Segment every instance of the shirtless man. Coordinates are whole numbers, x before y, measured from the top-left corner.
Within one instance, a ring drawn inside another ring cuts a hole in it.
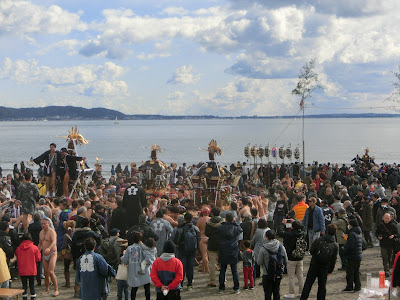
[[[168,213],[164,214],[163,219],[169,222],[172,226],[174,228],[178,226],[178,222],[179,210],[177,207],[168,207],[167,212]]]
[[[250,209],[249,202],[250,201],[247,197],[243,197],[242,200],[242,205],[243,205],[239,212],[239,217],[242,219],[243,214],[246,213],[250,213]]]
[[[206,224],[210,219],[209,215],[210,211],[211,210],[207,207],[203,207],[201,212],[203,216],[199,218],[196,225],[199,228],[200,232],[200,237],[199,248],[202,259],[202,265],[200,269],[200,272],[208,273],[209,272],[208,261],[208,255],[207,251],[208,243],[208,238],[205,234],[205,230]]]
[[[265,196],[265,194],[266,193],[262,192],[259,197],[259,204],[258,208],[259,212],[259,218],[263,218],[263,219],[267,220],[268,214],[268,200]]]
[[[54,298],[59,295],[57,278],[55,274],[55,269],[57,258],[57,237],[56,232],[49,227],[49,221],[46,219],[42,219],[41,224],[42,230],[39,237],[40,239],[38,249],[42,250],[43,260],[44,273],[45,277],[45,285],[46,289],[45,293],[49,293],[50,278],[54,285],[55,290],[53,294]]]

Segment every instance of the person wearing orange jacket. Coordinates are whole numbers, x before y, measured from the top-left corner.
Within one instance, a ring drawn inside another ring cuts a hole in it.
[[[294,210],[296,214],[295,215],[297,220],[303,221],[303,220],[305,213],[309,206],[305,203],[306,198],[303,194],[302,198],[299,199],[298,204],[293,207],[293,212]]]
[[[36,300],[35,285],[35,278],[37,274],[37,264],[41,259],[41,255],[38,247],[33,244],[32,237],[30,233],[25,233],[22,237],[20,246],[16,250],[16,254],[18,266],[18,272],[21,279],[24,291],[22,296],[23,300],[27,300],[28,296],[27,292],[28,286],[28,282],[29,280],[30,296],[31,300]]]

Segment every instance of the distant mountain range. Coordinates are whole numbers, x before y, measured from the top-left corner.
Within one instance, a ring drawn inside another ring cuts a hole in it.
[[[168,115],[148,115],[146,114],[130,115],[125,114],[118,111],[104,108],[94,108],[88,109],[80,107],[68,106],[54,106],[26,108],[12,108],[0,106],[0,121],[18,121],[41,120],[98,120],[102,119],[107,120],[112,120],[117,117],[120,120],[143,120],[194,119],[268,119],[289,118],[293,118],[293,116],[250,116],[228,117],[224,117],[209,115],[174,116]],[[363,113],[359,114],[332,114],[306,115],[305,118],[395,118],[400,117],[400,114],[386,114]]]

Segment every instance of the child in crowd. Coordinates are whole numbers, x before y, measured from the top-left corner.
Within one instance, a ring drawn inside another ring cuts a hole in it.
[[[244,241],[243,261],[243,265],[244,283],[244,289],[248,289],[253,290],[254,288],[254,279],[253,275],[255,260],[254,254],[252,250],[250,248],[251,243],[247,240]],[[248,281],[250,281],[250,286],[248,286]]]
[[[24,291],[22,296],[24,300],[28,300],[27,288],[28,290],[28,282],[29,280],[30,296],[31,300],[36,300],[35,285],[35,277],[37,274],[37,267],[36,263],[41,260],[41,255],[38,247],[34,245],[32,241],[32,237],[30,233],[25,233],[22,237],[20,246],[16,250],[16,254],[18,265],[18,272],[21,278],[22,283]]]
[[[122,239],[119,238],[120,234],[120,230],[116,228],[114,228],[110,230],[110,237],[109,241],[111,245],[113,245],[114,249],[117,254],[118,260],[117,265],[116,263],[115,267],[117,270],[120,263],[121,265],[121,261],[120,258],[122,253],[121,252]],[[117,299],[119,300],[123,300],[123,293],[124,295],[124,299],[127,300],[129,299],[129,286],[127,280],[118,280],[117,278]]]
[[[157,254],[156,243],[154,239],[153,238],[149,238],[144,242],[146,243],[141,243],[141,246],[145,255],[146,251],[151,255],[153,256],[153,262],[156,258]],[[141,263],[141,267],[139,273],[140,274],[145,274],[146,267],[151,264],[151,263],[144,259]]]

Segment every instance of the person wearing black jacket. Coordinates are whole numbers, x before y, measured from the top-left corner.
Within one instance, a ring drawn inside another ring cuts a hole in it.
[[[318,285],[317,300],[325,300],[326,294],[326,290],[327,276],[332,273],[335,267],[336,262],[338,253],[338,246],[335,241],[335,237],[337,226],[331,223],[327,228],[326,234],[316,239],[311,245],[310,252],[312,256],[306,280],[301,295],[300,300],[304,300],[308,299],[312,286],[316,278],[318,277]],[[318,257],[319,252],[322,245],[329,247],[331,255],[330,257],[326,257],[324,261],[321,261]]]
[[[288,204],[287,197],[284,191],[280,190],[279,193],[280,197],[276,204],[273,217],[273,221],[274,231],[278,232],[278,228],[287,214],[289,210]]]
[[[392,267],[393,259],[393,250],[395,246],[395,240],[398,236],[398,232],[397,227],[395,223],[392,219],[392,217],[389,213],[385,213],[383,217],[383,221],[378,225],[375,233],[380,242],[381,253],[385,275],[385,276],[389,276],[389,271]]]
[[[14,256],[15,252],[13,248],[11,239],[8,235],[9,230],[9,226],[8,222],[4,221],[0,221],[0,248],[2,248],[6,255],[7,261],[8,263]]]
[[[120,230],[120,236],[121,238],[125,238],[127,229],[127,224],[126,219],[127,217],[125,208],[122,207],[123,204],[122,199],[117,199],[117,208],[112,211],[111,219],[109,228],[114,229],[112,228],[116,228]]]
[[[240,294],[239,285],[239,277],[237,268],[238,260],[238,237],[243,231],[241,227],[235,222],[233,214],[229,213],[225,216],[226,220],[217,230],[220,239],[219,258],[219,263],[221,264],[221,268],[219,278],[219,293],[223,293],[225,289],[225,274],[228,266],[230,264],[234,282],[234,290],[236,294]]]
[[[183,288],[183,283],[186,275],[188,282],[187,284],[188,290],[192,289],[192,285],[194,274],[194,266],[195,256],[196,250],[198,250],[200,238],[200,232],[198,228],[193,224],[193,215],[188,212],[184,216],[184,224],[179,225],[174,238],[174,242],[177,247],[177,256],[181,261],[183,265],[183,278],[181,284]],[[191,245],[186,241],[191,241],[187,237],[189,233],[195,233],[197,242],[197,247],[192,247],[198,249],[190,249],[190,251],[187,250],[187,245]]]
[[[9,223],[9,229],[8,236],[10,237],[14,251],[15,251],[20,244],[21,243],[18,234],[17,230],[13,227],[15,226],[10,225],[10,216],[7,214],[3,216],[1,220]]]
[[[72,240],[71,251],[72,257],[73,255],[74,262],[85,252],[84,245],[84,241],[88,238],[90,237],[96,240],[96,245],[100,246],[101,242],[101,236],[96,233],[89,227],[89,220],[86,218],[82,220],[81,225],[82,223],[82,228],[77,228],[74,233]]]
[[[41,217],[39,213],[35,213],[33,217],[33,223],[30,224],[28,228],[28,232],[31,234],[34,245],[38,246],[39,242],[39,236],[42,229],[41,226]],[[42,259],[41,261],[37,263],[37,271],[36,280],[38,284],[38,286],[41,286],[42,266]]]
[[[50,146],[50,150],[46,151],[41,155],[34,159],[31,159],[31,161],[38,165],[44,162],[44,174],[46,182],[46,197],[51,197],[51,196],[55,197],[56,178],[57,168],[59,161],[59,151],[56,150],[56,144],[51,142]],[[52,189],[52,195],[49,194]],[[51,180],[51,185],[49,184]]]
[[[344,247],[344,252],[346,256],[347,263],[346,270],[346,277],[347,285],[343,292],[352,293],[361,290],[360,267],[361,262],[362,258],[362,232],[356,219],[348,219],[349,229],[347,241]]]
[[[219,242],[218,229],[221,225],[223,221],[219,215],[221,210],[215,206],[211,211],[211,219],[206,224],[205,231],[205,235],[209,238],[207,247],[208,251],[209,261],[209,275],[210,279],[208,286],[212,287],[216,287],[215,274],[215,267],[217,263],[217,260],[219,248]]]
[[[147,202],[144,190],[137,185],[138,181],[137,177],[133,177],[131,181],[131,186],[127,188],[124,193],[123,200],[123,208],[127,209],[126,210],[126,214],[130,217],[128,218],[127,223],[128,228],[139,224],[139,216],[143,214],[143,208],[147,206]]]
[[[76,180],[77,176],[78,176],[77,167],[77,162],[79,161],[86,160],[86,157],[73,156],[68,154],[68,151],[65,147],[61,149],[60,154],[59,163],[57,167],[57,171],[58,175],[62,178],[63,190],[63,194],[65,197],[69,197],[69,184],[70,180]]]
[[[289,294],[284,296],[284,298],[288,298],[290,299],[295,298],[295,287],[294,280],[296,274],[299,286],[299,294],[301,294],[303,287],[304,283],[303,272],[303,258],[293,256],[293,251],[296,247],[297,240],[302,238],[305,242],[306,233],[303,226],[299,220],[290,219],[290,220],[284,219],[282,225],[278,229],[278,233],[283,239],[283,244],[286,250],[288,259],[287,266],[287,270],[289,281]],[[286,230],[283,229],[285,226]]]
[[[139,224],[131,227],[128,231],[127,233],[128,245],[132,245],[134,243],[133,240],[133,234],[134,232],[138,232],[142,233],[143,237],[142,239],[145,244],[149,238],[153,238],[156,242],[159,238],[157,234],[146,222],[146,216],[142,214],[142,215],[139,216]]]

